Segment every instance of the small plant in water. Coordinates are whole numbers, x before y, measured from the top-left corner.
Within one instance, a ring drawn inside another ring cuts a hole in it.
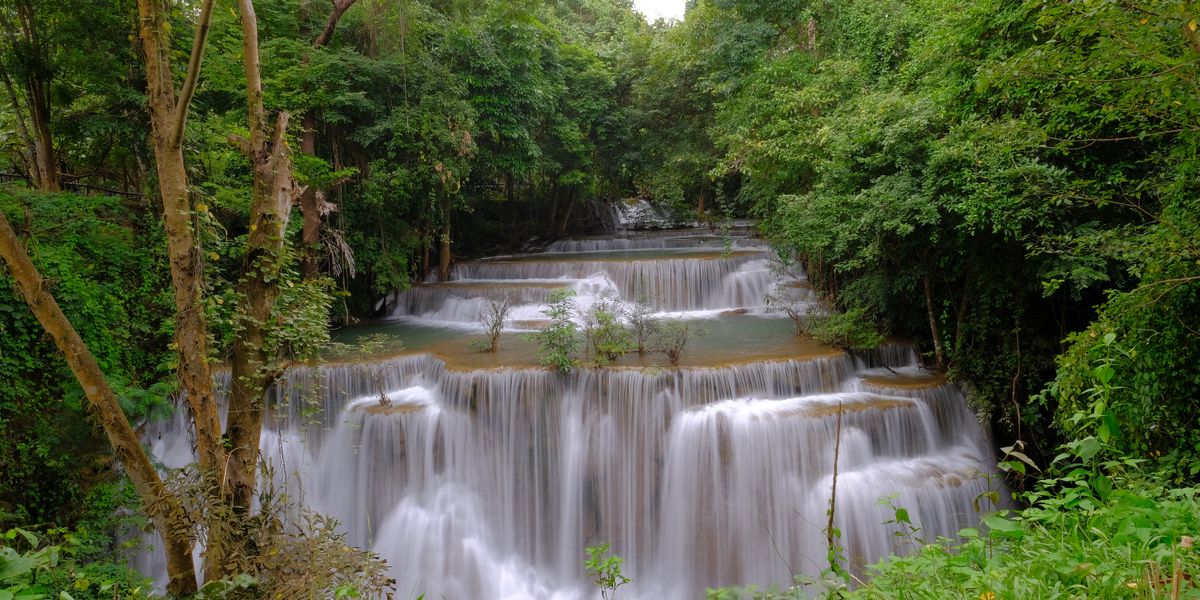
[[[615,597],[616,589],[632,580],[622,574],[623,557],[613,555],[609,555],[609,543],[603,543],[598,545],[586,548],[587,558],[584,563],[588,577],[600,588],[602,599],[611,600]]]
[[[693,324],[681,321],[672,321],[659,324],[656,339],[656,349],[666,355],[673,366],[678,366],[679,362],[690,339],[694,336],[698,337],[705,334],[704,330]]]
[[[332,359],[354,361],[355,368],[363,378],[369,381],[373,390],[378,396],[380,404],[384,406],[390,405],[391,401],[387,393],[387,369],[382,361],[374,359],[358,360],[364,357],[381,357],[398,352],[404,348],[402,342],[394,337],[383,333],[373,333],[362,337],[352,343],[333,342],[326,346],[326,355]],[[306,398],[306,402],[313,403],[318,410],[320,405],[316,394],[311,394],[312,398]],[[314,381],[311,389],[315,392],[318,388],[318,383]]]
[[[555,289],[548,295],[548,308],[543,311],[550,319],[551,323],[540,331],[527,335],[526,339],[538,342],[538,361],[543,365],[552,367],[563,373],[569,372],[576,364],[575,354],[580,343],[578,327],[571,319],[575,309],[574,301],[575,291],[568,289]]]
[[[608,298],[597,301],[583,316],[585,337],[589,345],[589,349],[595,364],[599,366],[615,361],[628,352],[635,350],[636,346],[632,332],[621,321],[621,304]]]
[[[511,313],[515,302],[509,294],[504,296],[489,298],[478,314],[478,321],[484,327],[485,338],[481,340],[474,340],[470,345],[470,350],[478,352],[496,352],[499,348],[499,341],[503,328]]]
[[[653,309],[648,298],[644,295],[639,293],[637,300],[629,305],[626,312],[630,330],[633,337],[634,344],[639,355],[643,354],[650,349],[655,337],[659,331],[660,321],[653,316]]]

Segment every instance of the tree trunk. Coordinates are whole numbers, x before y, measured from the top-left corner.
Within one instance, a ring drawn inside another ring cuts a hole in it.
[[[923,285],[926,302],[927,311],[935,353],[936,367],[940,370],[945,368],[944,353],[938,322],[936,317],[930,276],[927,272],[923,277]]]
[[[221,472],[226,468],[225,452],[220,437],[221,429],[207,346],[208,335],[203,298],[203,259],[193,231],[193,215],[182,148],[184,128],[191,97],[195,90],[211,17],[213,0],[205,0],[200,11],[187,73],[178,98],[175,89],[170,56],[173,51],[165,7],[161,0],[138,0],[140,37],[145,61],[152,144],[154,151],[167,240],[167,248],[176,308],[174,340],[179,357],[178,375],[192,416],[200,472],[203,477],[212,478],[222,490],[226,481]],[[222,541],[210,539],[205,554],[211,557]]]
[[[249,511],[254,491],[265,391],[280,373],[277,357],[267,346],[267,337],[273,324],[274,308],[279,295],[279,277],[282,270],[282,253],[287,223],[296,192],[285,135],[288,118],[286,113],[279,114],[274,141],[260,147],[271,152],[265,156],[255,152],[253,201],[246,255],[241,278],[237,287],[241,303],[239,307],[239,325],[241,333],[234,342],[231,363],[232,373],[226,436],[229,443],[229,479],[231,483],[232,505],[236,510]]]
[[[178,375],[194,422],[198,459],[201,472],[213,477],[224,464],[224,454],[220,439],[220,425],[207,346],[208,337],[203,299],[203,263],[201,253],[193,233],[193,215],[182,148],[182,134],[191,94],[195,87],[212,11],[212,0],[206,0],[199,15],[191,59],[181,98],[176,97],[170,59],[172,48],[164,6],[160,0],[139,0],[140,34],[146,67],[152,143],[155,156],[176,310],[174,339],[179,355]]]
[[[40,165],[36,159],[37,155],[36,146],[25,122],[22,105],[9,76],[4,70],[0,68],[0,76],[7,91],[17,127],[17,132],[20,137],[25,148],[24,152],[19,152],[21,160],[24,164],[31,181],[36,182],[41,181]]]
[[[963,347],[965,335],[966,321],[969,308],[969,294],[970,286],[969,271],[968,269],[967,277],[964,281],[960,295],[958,308],[956,318],[953,353],[953,360],[956,364],[963,355]]]
[[[50,127],[51,98],[50,90],[53,74],[49,48],[41,35],[34,2],[27,0],[10,0],[12,12],[16,19],[15,23],[7,18],[8,11],[0,13],[0,22],[12,43],[19,41],[34,58],[18,75],[23,88],[29,120],[28,128],[21,122],[21,127],[32,146],[30,159],[33,167],[30,171],[30,177],[37,188],[46,191],[61,191],[61,179],[58,169]],[[14,111],[20,120],[22,109],[14,99]]]
[[[300,205],[303,221],[302,236],[301,240],[303,249],[302,268],[302,275],[307,280],[315,279],[319,274],[319,256],[321,217],[316,188],[309,188],[304,191],[300,198]],[[306,154],[315,156],[316,152],[315,138],[316,118],[311,109],[304,114],[302,121],[301,140],[301,151]]]
[[[95,359],[50,293],[5,216],[0,212],[0,256],[7,265],[23,298],[63,355],[83,390],[115,453],[135,486],[144,509],[163,539],[169,577],[168,592],[174,596],[188,595],[196,591],[196,578],[191,555],[192,547],[186,515],[179,499],[165,488]]]
[[[229,481],[226,500],[238,517],[248,516],[255,490],[265,391],[279,376],[281,369],[275,350],[266,345],[274,323],[275,305],[280,293],[279,280],[284,267],[283,252],[287,224],[293,204],[302,192],[295,184],[286,134],[289,116],[286,112],[278,113],[273,132],[263,103],[256,14],[251,0],[237,0],[243,36],[243,55],[247,95],[249,140],[240,140],[243,151],[252,159],[254,177],[247,248],[237,289],[239,297],[238,326],[240,333],[233,342],[226,439],[229,447],[227,476]],[[210,556],[205,572],[209,577],[234,574],[239,566],[219,553]],[[242,548],[252,552],[245,537],[226,541],[229,548]],[[245,529],[239,525],[234,530],[245,534]]]
[[[303,247],[302,274],[306,280],[315,279],[319,274],[319,261],[321,216],[321,203],[318,198],[318,189],[312,188],[304,191],[299,199],[303,219],[302,242]],[[329,43],[342,15],[357,0],[333,0],[331,12],[321,33],[314,41],[313,48],[320,49]],[[311,109],[306,111],[302,119],[301,151],[306,154],[316,156],[315,132],[317,124],[315,115]]]
[[[558,233],[560,237],[565,235],[571,223],[571,219],[577,202],[575,191],[572,189],[567,196],[567,208],[558,229]]]
[[[422,233],[421,237],[422,243],[421,277],[423,281],[430,274],[431,236],[430,230],[431,226],[427,219],[425,223],[422,227]]]
[[[440,281],[447,281],[449,277],[451,258],[451,204],[449,195],[443,195],[441,205],[443,222],[440,237],[440,246],[438,272]]]
[[[61,180],[50,130],[50,102],[47,90],[48,82],[30,81],[28,85],[31,123],[33,127],[35,146],[35,159],[38,165],[40,179],[37,184],[38,188],[45,191],[58,191],[62,189]]]

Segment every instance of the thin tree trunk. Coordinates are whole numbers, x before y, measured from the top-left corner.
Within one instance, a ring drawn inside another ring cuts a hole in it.
[[[318,198],[318,188],[305,189],[300,198],[300,205],[303,221],[302,237],[303,253],[301,272],[306,280],[314,279],[319,276],[320,231],[322,218],[321,211],[321,203]],[[321,33],[313,42],[313,49],[320,49],[330,42],[342,14],[354,4],[357,0],[333,0],[331,12]],[[317,124],[314,112],[310,109],[302,116],[301,151],[306,154],[315,156],[316,151],[315,135]]]
[[[242,272],[237,288],[241,300],[238,318],[239,334],[233,343],[231,363],[232,374],[226,434],[229,450],[227,475],[230,482],[227,499],[236,514],[243,515],[249,512],[255,489],[265,392],[281,373],[277,358],[267,341],[273,322],[275,305],[280,293],[279,280],[284,265],[282,257],[287,224],[293,204],[303,191],[296,187],[286,135],[289,116],[285,111],[277,115],[273,131],[264,108],[256,15],[252,0],[237,0],[243,36],[243,54],[250,140],[241,140],[242,149],[252,160],[254,176],[249,232]],[[233,573],[237,566],[212,556],[212,564],[206,566],[209,575]],[[229,543],[243,546],[247,540],[237,539]]]
[[[577,202],[575,191],[572,189],[567,196],[567,208],[558,229],[559,236],[564,236],[569,228],[571,221]]]
[[[835,522],[836,499],[842,425],[843,405],[839,402],[836,418],[835,433],[835,443],[831,484],[831,494],[827,516],[826,536],[828,557],[831,570],[835,573],[839,572],[840,566],[837,560],[838,552],[834,526]]]
[[[929,273],[925,273],[923,277],[923,285],[926,302],[927,311],[935,353],[936,364],[938,369],[945,369],[944,352],[938,324],[935,312],[931,281]]]
[[[432,245],[431,240],[430,225],[427,220],[422,227],[422,251],[421,274],[422,280],[430,274],[431,250]]]
[[[44,64],[40,71],[34,68],[27,69],[22,78],[22,85],[29,115],[29,123],[25,133],[32,141],[32,161],[36,167],[30,174],[36,188],[47,191],[61,191],[61,183],[50,130],[50,116],[51,102],[49,90],[53,73],[49,69],[49,51],[41,38],[36,20],[34,4],[29,0],[12,0],[11,6],[16,17],[15,24],[6,17],[6,13],[0,13],[0,22],[11,40],[20,40],[30,52],[40,56],[36,59]],[[21,111],[19,106],[13,106],[19,118]]]
[[[179,355],[178,375],[193,418],[199,466],[204,475],[217,476],[224,463],[224,453],[220,440],[220,425],[207,346],[208,337],[203,299],[203,260],[193,232],[193,215],[182,149],[182,133],[191,94],[198,76],[214,0],[206,0],[201,7],[188,71],[181,98],[176,98],[170,56],[172,49],[164,6],[161,0],[139,0],[140,34],[146,69],[152,144],[155,156],[176,309],[174,339]]]
[[[976,243],[973,239],[970,248],[966,257],[958,306],[957,310],[951,362],[956,363],[963,354],[963,346],[965,338],[966,322],[968,313],[973,272]]]
[[[41,178],[38,184],[39,188],[46,191],[58,191],[62,189],[61,179],[57,164],[50,127],[50,101],[48,95],[41,82],[29,81],[30,120],[33,127],[36,154],[35,159],[38,164]]]
[[[319,256],[321,217],[316,188],[309,188],[304,191],[300,198],[300,205],[303,221],[303,225],[301,241],[303,249],[302,266],[302,275],[307,280],[315,279],[319,274]],[[302,119],[301,140],[301,151],[306,154],[315,156],[316,152],[315,133],[316,123],[315,115],[311,109],[304,114]]]
[[[168,592],[174,596],[188,595],[196,591],[196,578],[191,555],[192,543],[184,510],[178,498],[168,491],[151,463],[98,364],[51,294],[5,216],[0,212],[0,256],[7,265],[22,296],[63,355],[83,390],[116,455],[134,484],[144,509],[163,539],[169,577]]]
[[[963,355],[963,347],[965,336],[966,320],[969,307],[969,292],[970,288],[969,271],[968,272],[968,279],[964,281],[959,300],[959,304],[956,317],[954,344],[953,350],[954,360],[957,364],[959,358]]]
[[[208,336],[203,299],[203,260],[193,232],[193,215],[182,148],[184,127],[191,98],[197,83],[213,7],[213,0],[205,0],[200,8],[187,73],[177,98],[170,57],[173,52],[165,6],[161,0],[138,0],[140,38],[145,62],[152,145],[154,150],[176,309],[174,340],[179,357],[178,375],[192,416],[200,473],[223,486],[224,480],[220,471],[225,466],[225,452],[220,440],[220,424],[207,347]],[[187,571],[194,581],[194,569],[189,555]],[[178,576],[171,571],[173,581]]]
[[[442,282],[449,279],[450,266],[452,257],[451,250],[451,204],[449,196],[443,193],[443,197],[441,201],[442,217],[443,221],[440,236],[440,246],[438,272],[439,278]]]
[[[23,113],[23,109],[10,78],[6,71],[0,68],[0,79],[2,79],[7,92],[16,122],[18,133],[26,150],[20,154],[31,180],[35,182],[41,181],[40,165],[36,159],[36,146],[26,124]]]

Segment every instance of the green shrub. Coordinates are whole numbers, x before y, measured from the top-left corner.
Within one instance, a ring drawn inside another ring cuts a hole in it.
[[[622,574],[623,558],[619,556],[609,555],[609,543],[605,543],[585,548],[588,557],[584,564],[588,576],[599,589],[604,600],[611,600],[615,597],[617,589],[632,580]]]
[[[856,308],[843,312],[831,312],[825,313],[809,312],[805,318],[805,333],[824,344],[845,350],[866,350],[874,348],[883,342],[884,338],[878,331],[863,309]]]
[[[478,352],[496,352],[499,348],[499,339],[504,326],[510,315],[514,305],[513,296],[506,295],[494,298],[488,298],[478,314],[478,321],[484,327],[485,339],[472,341],[469,349]]]
[[[131,570],[127,565],[107,558],[86,562],[79,559],[79,535],[63,530],[52,530],[43,535],[24,529],[11,529],[0,536],[0,598],[15,600],[67,599],[72,600],[106,600],[117,598],[132,600],[151,597],[150,581]],[[58,543],[50,543],[57,538],[62,540]]]
[[[526,337],[538,343],[538,356],[540,364],[551,367],[562,373],[568,373],[576,364],[577,360],[575,355],[580,344],[580,335],[577,326],[571,319],[575,311],[574,299],[575,293],[572,289],[554,289],[549,295],[547,309],[543,312],[550,318],[551,324],[539,331]]]
[[[584,323],[583,334],[588,344],[590,356],[598,367],[615,361],[625,354],[638,348],[632,331],[621,322],[622,307],[618,302],[607,299],[597,300],[593,305],[582,317]]]
[[[694,324],[683,321],[667,321],[658,325],[655,340],[655,349],[663,353],[670,360],[671,364],[677,366],[691,338],[704,335],[705,331]]]
[[[23,236],[27,234],[29,252],[53,294],[105,372],[128,416],[137,421],[153,418],[170,410],[168,398],[175,386],[169,345],[174,311],[160,225],[156,218],[134,209],[117,198],[60,193],[44,194],[0,186],[0,208]],[[82,504],[89,486],[113,473],[107,445],[85,413],[82,393],[61,356],[17,292],[7,270],[0,269],[0,417],[0,529],[33,523],[72,529],[84,510]]]

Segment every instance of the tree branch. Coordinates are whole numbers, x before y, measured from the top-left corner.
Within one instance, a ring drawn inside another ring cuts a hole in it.
[[[263,102],[263,97],[256,13],[252,0],[237,0],[243,36],[243,63],[246,80],[248,119],[248,123],[251,137],[250,142],[253,152],[257,153],[264,150],[265,138],[265,123],[266,113]]]
[[[189,595],[197,588],[191,559],[192,541],[180,532],[186,516],[181,500],[165,487],[158,473],[150,461],[107,379],[90,351],[61,309],[4,214],[0,214],[0,262],[6,264],[18,291],[61,353],[88,400],[92,413],[101,426],[113,448],[115,455],[134,484],[144,509],[159,531],[166,547],[168,571],[172,578],[169,587],[173,595]]]
[[[332,10],[320,35],[314,40],[313,47],[320,48],[326,45],[330,42],[342,14],[354,4],[357,0],[331,0],[332,6]]]
[[[227,137],[227,141],[244,155],[248,158],[252,158],[252,149],[251,142],[243,136],[235,134],[231,134]]]
[[[189,106],[197,85],[203,55],[208,35],[214,0],[204,0],[197,22],[193,45],[187,72],[174,111],[172,131],[169,139],[172,144],[181,144],[184,128]]]

